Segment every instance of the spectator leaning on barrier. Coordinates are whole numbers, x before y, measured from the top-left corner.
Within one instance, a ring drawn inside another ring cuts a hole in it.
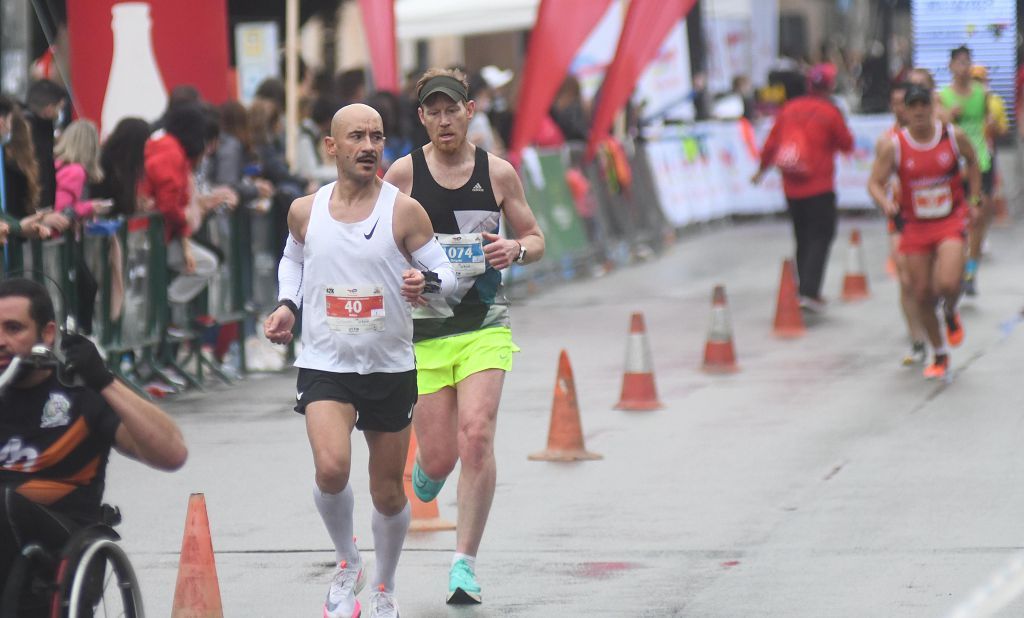
[[[103,143],[100,154],[100,165],[103,175],[102,179],[92,187],[92,196],[109,199],[113,202],[112,213],[126,217],[134,215],[138,210],[149,210],[140,206],[140,190],[143,177],[145,145],[151,133],[149,122],[139,118],[128,117],[121,120]]]
[[[834,188],[834,160],[837,152],[850,152],[853,148],[853,138],[841,113],[829,97],[835,83],[836,70],[832,64],[813,66],[808,77],[810,92],[786,102],[776,116],[775,123],[762,149],[760,168],[751,181],[758,184],[769,168],[776,165],[782,174],[783,187],[794,228],[796,243],[796,262],[802,308],[819,312],[825,307],[821,292],[828,255],[837,227],[837,209]]]
[[[40,172],[40,206],[44,208],[54,206],[56,187],[53,156],[55,141],[55,131],[64,112],[67,96],[65,90],[52,81],[42,80],[35,82],[29,87],[26,98],[26,106],[28,110],[26,118],[31,128],[33,142]]]
[[[235,101],[224,103],[220,108],[220,135],[212,161],[211,180],[215,185],[223,185],[233,187],[242,203],[248,203],[255,199],[272,197],[274,189],[273,184],[263,178],[247,177],[246,168],[256,163],[258,159],[253,149],[248,112],[243,105]]]
[[[109,208],[112,203],[108,200],[89,200],[88,181],[98,181],[103,177],[99,162],[99,135],[96,125],[88,120],[78,120],[71,123],[61,135],[55,148],[56,190],[55,207],[58,214],[67,218],[69,222],[77,218],[90,217]],[[75,283],[78,302],[76,317],[80,328],[84,334],[92,334],[93,311],[99,287],[95,277],[86,264],[80,262],[75,269]]]
[[[275,230],[282,241],[278,249],[283,250],[287,227],[287,213],[291,202],[310,190],[316,189],[308,180],[292,173],[287,162],[284,145],[280,137],[281,129],[281,111],[273,99],[256,97],[250,108],[250,124],[253,146],[258,157],[261,176],[272,182],[275,188],[271,209]]]
[[[51,231],[41,223],[42,216],[36,213],[39,193],[38,168],[30,133],[30,128],[20,110],[11,98],[0,96],[0,140],[3,163],[3,192],[0,196],[0,208],[3,220],[9,225],[10,234],[31,238],[48,237]]]
[[[143,194],[153,199],[155,209],[163,215],[168,249],[168,267],[181,273],[171,283],[168,289],[168,299],[173,303],[188,303],[205,288],[218,266],[216,256],[209,250],[192,242],[190,238],[194,230],[189,225],[186,214],[193,195],[192,180],[193,169],[200,161],[206,149],[206,116],[199,105],[184,105],[168,110],[165,130],[156,132],[145,145]]]
[[[217,183],[215,176],[215,158],[219,145],[221,131],[220,126],[221,120],[218,108],[205,103],[202,107],[204,114],[204,152],[195,168],[194,179],[195,188],[192,205],[189,211],[190,228],[194,231],[201,227],[205,218],[221,208],[234,209],[239,201],[239,194],[230,183],[223,184]]]
[[[89,199],[89,182],[95,183],[102,180],[102,170],[99,163],[99,136],[96,124],[88,120],[76,120],[70,124],[57,141],[54,153],[55,160],[56,182],[55,208],[58,213],[66,213],[73,217],[84,217],[91,216],[104,207],[104,202]]]

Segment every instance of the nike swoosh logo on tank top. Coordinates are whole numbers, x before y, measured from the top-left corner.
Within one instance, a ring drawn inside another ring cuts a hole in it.
[[[376,227],[379,222],[379,217],[375,222],[370,231],[368,234],[364,234],[364,238],[368,240],[373,236]]]

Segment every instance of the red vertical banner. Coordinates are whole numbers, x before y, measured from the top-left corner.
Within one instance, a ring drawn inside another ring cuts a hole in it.
[[[397,67],[396,34],[394,0],[358,0],[364,26],[364,32],[368,42],[372,65],[372,73],[376,90],[398,92],[399,84]]]
[[[125,116],[138,116],[152,121],[161,115],[169,93],[176,86],[187,84],[196,87],[205,100],[219,104],[227,99],[228,49],[226,0],[159,0],[137,1],[99,0],[67,0],[72,83],[79,115],[101,123],[103,132],[108,134],[116,121]]]
[[[557,92],[568,72],[569,66],[580,47],[607,10],[611,0],[541,0],[537,20],[531,34],[509,149],[513,157],[533,140]]]
[[[591,159],[595,153],[597,144],[608,134],[613,118],[628,100],[640,77],[646,67],[656,55],[665,38],[680,19],[686,16],[697,0],[631,0],[623,25],[615,56],[605,75],[593,117],[586,158]]]

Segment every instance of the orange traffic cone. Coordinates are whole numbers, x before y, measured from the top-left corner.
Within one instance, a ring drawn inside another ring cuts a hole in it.
[[[865,272],[860,231],[855,228],[851,233],[847,256],[846,273],[843,281],[842,298],[845,302],[867,299],[869,295],[867,277]]]
[[[663,407],[657,396],[653,371],[653,365],[642,313],[634,312],[631,316],[631,322],[627,345],[625,368],[620,399],[614,408],[619,410],[642,411],[654,410]]]
[[[179,568],[172,608],[172,618],[223,618],[223,613],[205,499],[203,493],[195,493],[190,496],[180,557]]]
[[[544,451],[530,455],[529,460],[555,461],[595,460],[603,457],[585,449],[573,375],[566,350],[561,350],[552,408],[547,447]]]
[[[455,524],[440,517],[436,499],[426,503],[420,500],[415,493],[412,482],[412,474],[417,451],[417,442],[414,430],[410,435],[410,441],[404,473],[404,489],[411,508],[411,516],[410,531],[422,532],[452,530],[456,528]]]
[[[793,338],[802,336],[806,331],[800,309],[794,270],[793,260],[784,260],[774,323],[774,334],[779,337],[786,338]]]
[[[703,367],[704,371],[712,373],[730,373],[738,371],[732,340],[732,330],[724,286],[716,285],[713,290],[711,320],[705,348]]]

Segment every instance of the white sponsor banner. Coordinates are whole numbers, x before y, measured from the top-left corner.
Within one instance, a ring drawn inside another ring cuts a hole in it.
[[[634,103],[645,102],[644,115],[688,120],[693,118],[693,106],[689,96],[692,91],[692,82],[688,38],[685,19],[679,21],[666,37],[657,55],[645,69],[636,86],[633,98]],[[615,55],[625,16],[625,3],[620,0],[611,2],[605,14],[581,46],[569,68],[569,73],[579,81],[583,98],[588,101],[593,101],[603,81],[607,69]]]
[[[642,114],[645,119],[656,118],[691,120],[695,117],[691,96],[692,92],[691,69],[686,24],[686,20],[680,20],[666,37],[658,53],[642,74],[634,92],[633,99],[635,104],[644,103]]]
[[[733,78],[739,75],[751,76],[752,66],[751,61],[752,53],[751,24],[749,18],[729,18],[727,19],[711,19],[705,20],[709,48],[708,59],[708,87],[711,93],[728,92],[731,88]]]
[[[668,127],[649,137],[645,147],[661,206],[666,218],[676,226],[707,221],[735,214],[767,214],[786,210],[781,178],[776,171],[770,172],[758,186],[751,185],[750,179],[759,167],[759,150],[772,125],[770,120],[744,130],[742,121],[703,122],[685,127]],[[866,188],[877,138],[891,126],[892,120],[889,115],[851,116],[848,121],[855,142],[853,153],[837,155],[835,184],[839,208],[846,209],[874,209]]]

